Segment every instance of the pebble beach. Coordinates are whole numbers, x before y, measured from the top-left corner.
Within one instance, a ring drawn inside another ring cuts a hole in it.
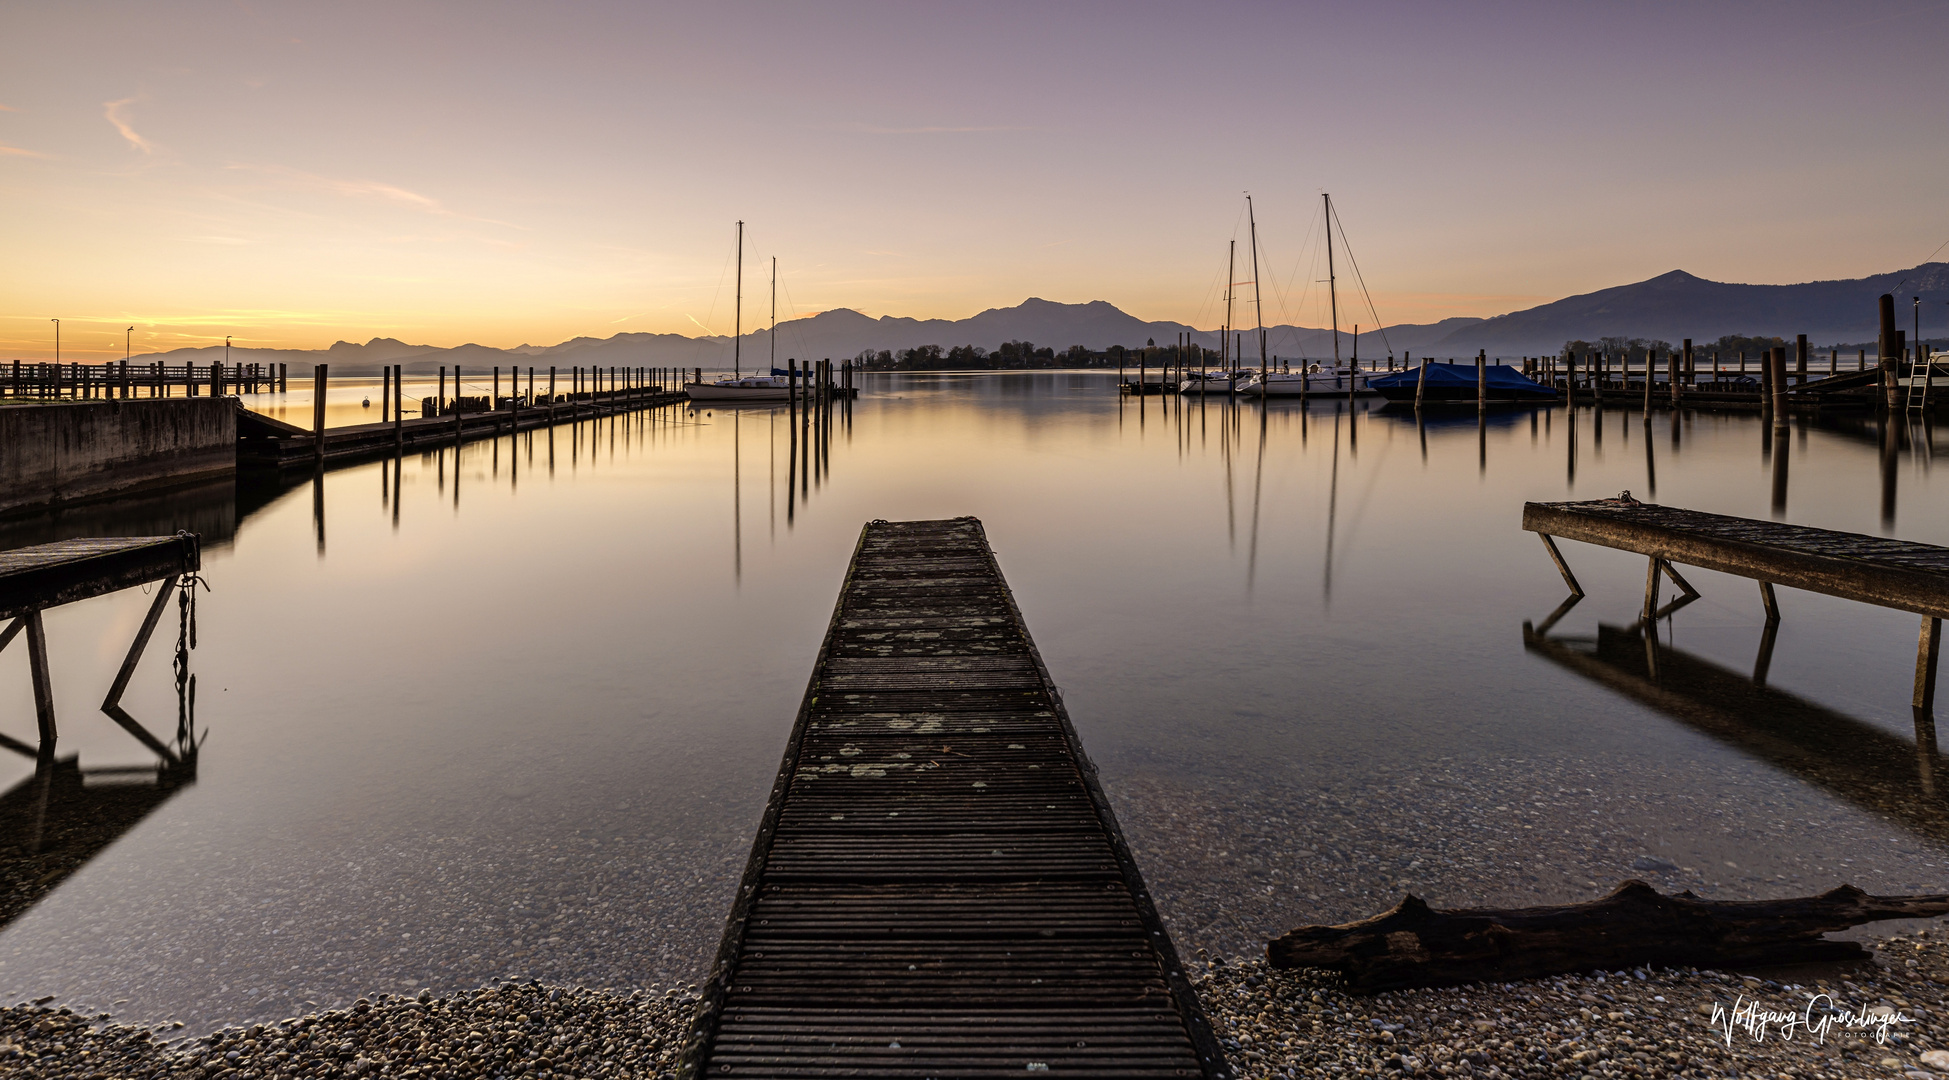
[[[1926,1080],[1949,1075],[1949,923],[1871,939],[1872,958],[1862,963],[1754,973],[1644,969],[1359,996],[1346,993],[1330,971],[1271,971],[1262,958],[1198,957],[1195,984],[1236,1076],[1247,1078],[1325,1077],[1608,1078],[1774,1077],[1791,1080],[1867,1077]],[[174,1025],[130,1026],[45,1001],[0,1008],[0,1074],[37,1078],[102,1077],[267,1080],[286,1077],[671,1077],[696,998],[691,986],[624,990],[562,987],[507,981],[463,994],[374,995],[342,1008],[202,1034]]]

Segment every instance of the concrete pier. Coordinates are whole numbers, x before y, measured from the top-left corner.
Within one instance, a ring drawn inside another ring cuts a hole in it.
[[[125,399],[0,405],[0,516],[38,511],[140,491],[188,484],[234,474],[237,462],[237,428],[235,399],[201,397],[166,399]]]

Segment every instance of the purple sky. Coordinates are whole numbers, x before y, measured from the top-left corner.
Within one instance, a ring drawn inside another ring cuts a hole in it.
[[[0,22],[0,355],[45,356],[59,316],[65,357],[119,357],[130,324],[136,352],[222,340],[303,348],[384,334],[432,344],[554,342],[580,333],[729,331],[732,221],[746,220],[746,327],[764,320],[769,257],[780,259],[780,318],[843,305],[878,314],[957,318],[1027,298],[1110,301],[1142,317],[1215,325],[1227,240],[1245,239],[1242,192],[1256,197],[1270,321],[1326,322],[1316,290],[1319,192],[1331,191],[1381,315],[1391,322],[1490,314],[1681,268],[1718,280],[1773,283],[1852,276],[1916,265],[1949,238],[1945,4],[1151,5],[1129,4],[469,4],[10,4]]]

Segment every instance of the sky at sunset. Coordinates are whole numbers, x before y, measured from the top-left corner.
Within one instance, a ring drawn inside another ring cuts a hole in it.
[[[46,358],[59,317],[64,359],[98,359],[150,351],[216,342],[303,349],[383,335],[431,345],[544,343],[627,331],[728,332],[734,220],[746,221],[746,329],[765,319],[770,257],[778,257],[780,318],[846,306],[874,315],[957,318],[1027,299],[1107,300],[1140,317],[1214,326],[1228,240],[1247,258],[1243,192],[1255,196],[1269,321],[1325,324],[1315,287],[1320,192],[1330,191],[1381,315],[1391,323],[1490,315],[1681,268],[1717,280],[1779,284],[1913,267],[1949,240],[1949,6],[1942,3],[1500,4],[496,4],[7,3],[0,17],[0,357]]]

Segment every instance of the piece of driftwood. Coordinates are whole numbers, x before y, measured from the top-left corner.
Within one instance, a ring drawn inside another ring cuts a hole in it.
[[[1871,921],[1949,915],[1949,895],[1872,896],[1847,884],[1814,897],[1753,901],[1702,901],[1689,892],[1667,897],[1640,880],[1628,880],[1603,899],[1581,904],[1533,908],[1435,910],[1412,894],[1384,915],[1342,925],[1300,927],[1270,942],[1266,953],[1273,968],[1319,967],[1343,972],[1351,990],[1362,992],[1504,980],[1643,965],[1721,967],[1858,959],[1868,954],[1858,943],[1823,939],[1821,935]]]

